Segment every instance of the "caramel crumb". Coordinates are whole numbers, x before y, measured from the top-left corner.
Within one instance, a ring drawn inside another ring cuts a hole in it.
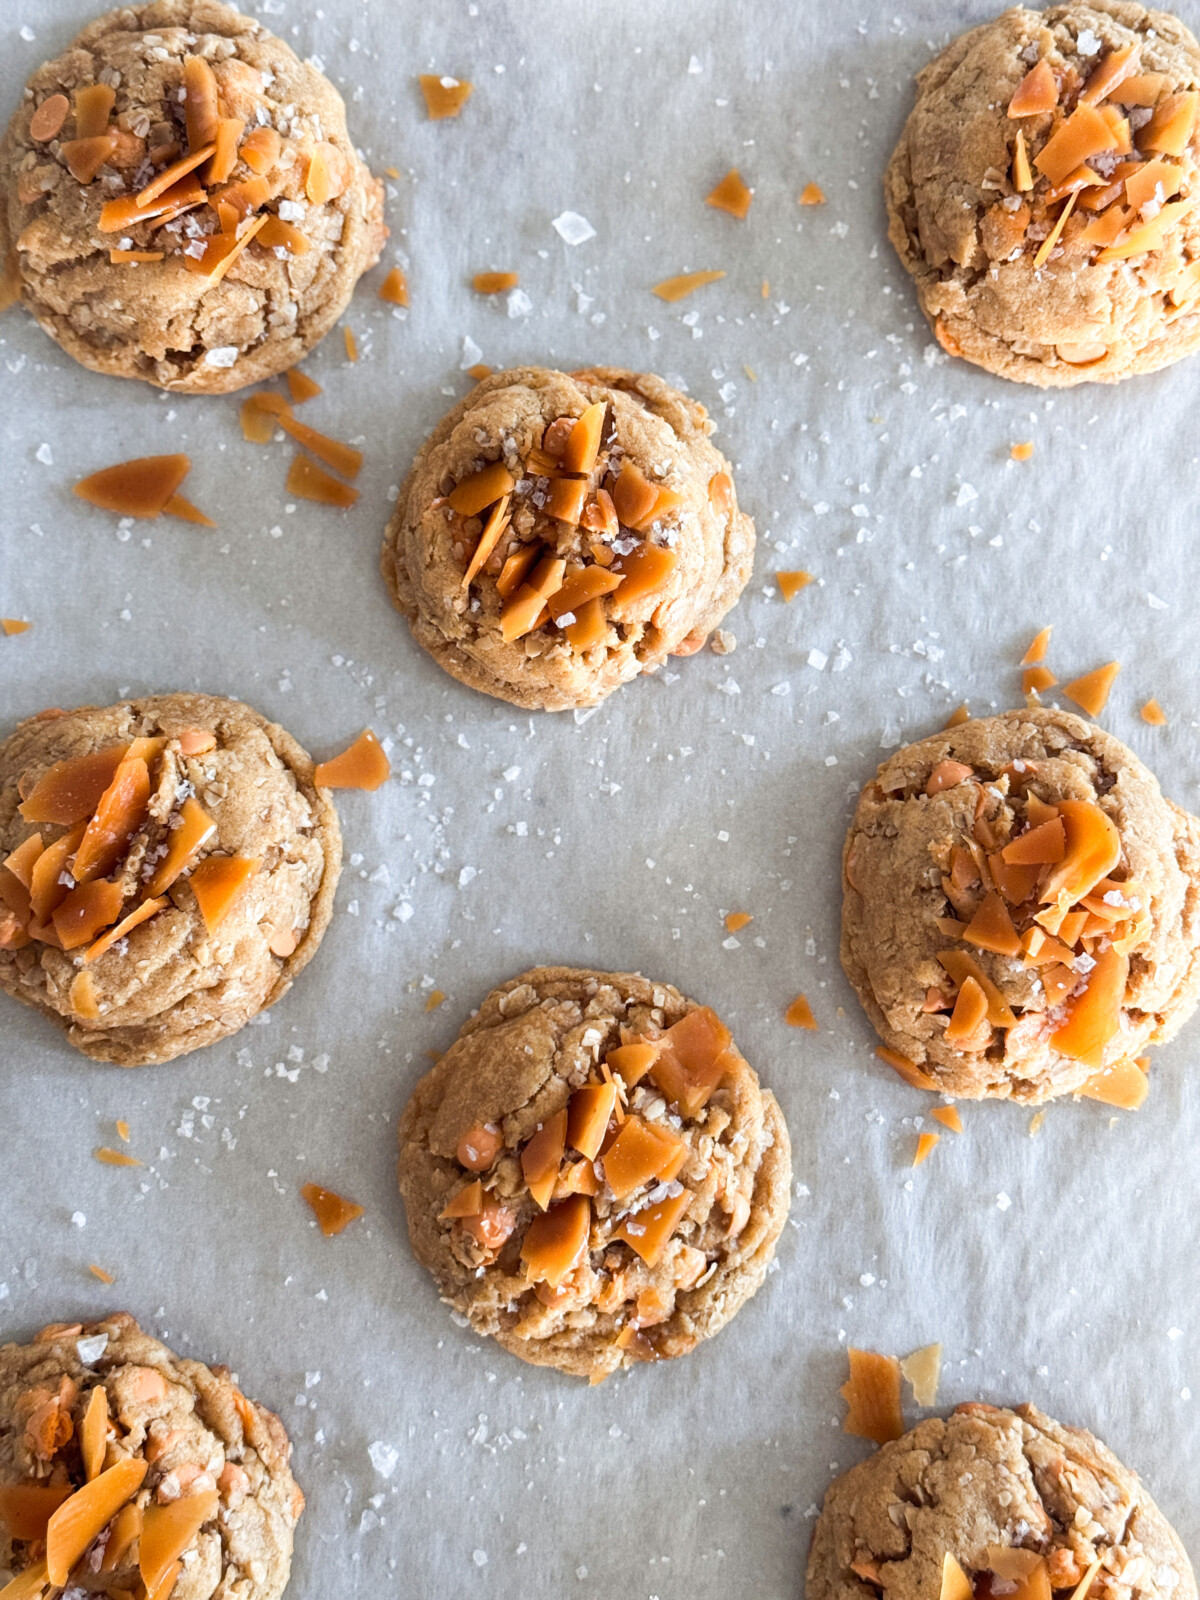
[[[1010,455],[1013,460],[1022,462],[1028,460],[1033,456],[1035,447],[1032,441],[1017,442],[1011,446]]]
[[[316,765],[313,777],[318,786],[343,789],[358,789],[373,792],[385,782],[391,771],[390,760],[372,730],[366,728],[350,747],[334,758]]]
[[[359,497],[359,491],[335,478],[321,466],[302,455],[297,455],[292,462],[286,482],[287,491],[298,498],[345,509],[353,506]]]
[[[936,1090],[939,1085],[916,1062],[885,1046],[878,1046],[875,1052],[876,1056],[887,1064],[912,1087],[927,1090]]]
[[[1088,716],[1097,717],[1104,709],[1116,677],[1120,670],[1120,664],[1114,660],[1063,686],[1064,695],[1082,708]]]
[[[445,120],[457,117],[473,91],[473,83],[448,76],[424,74],[419,77],[420,88],[426,104],[429,120]]]
[[[965,701],[953,711],[943,726],[947,730],[961,725],[970,719],[969,704]]]
[[[931,1111],[931,1116],[946,1128],[955,1133],[963,1133],[963,1126],[960,1114],[956,1106],[950,1105],[946,1106],[938,1106]]]
[[[399,266],[393,266],[378,289],[378,298],[389,303],[405,307],[409,306],[409,296],[407,279],[405,274]]]
[[[444,991],[434,989],[428,996],[424,1009],[426,1013],[432,1012],[441,1006],[447,997]]]
[[[359,355],[357,341],[353,331],[349,326],[344,326],[343,331],[345,349],[348,360],[353,363],[358,361]]]
[[[1023,669],[1022,678],[1022,693],[1028,695],[1032,693],[1040,694],[1046,690],[1056,685],[1058,681],[1055,675],[1047,668],[1042,665]]]
[[[123,1152],[117,1151],[109,1147],[98,1147],[93,1153],[95,1158],[103,1164],[122,1167],[140,1167],[143,1163],[139,1160]]]
[[[675,303],[685,298],[701,287],[724,278],[726,274],[723,270],[712,270],[683,274],[663,280],[652,287],[652,292],[660,299],[669,303]]]
[[[131,1136],[129,1123],[123,1119],[118,1119],[115,1124],[115,1128],[119,1137],[123,1142],[128,1143]]]
[[[103,469],[73,485],[73,494],[89,503],[124,516],[139,518],[154,518],[161,514],[190,471],[191,463],[189,456],[177,454],[140,458]]]
[[[921,1166],[927,1159],[940,1141],[940,1135],[924,1132],[919,1135],[916,1150],[913,1157],[912,1164],[914,1168]]]
[[[102,1283],[106,1285],[111,1285],[115,1280],[113,1275],[95,1263],[91,1263],[88,1268],[89,1272]]]
[[[300,404],[323,393],[322,386],[298,368],[290,368],[285,375],[292,404]]]
[[[901,1403],[901,1368],[896,1358],[850,1347],[848,1354],[850,1374],[847,1382],[838,1391],[849,1407],[843,1426],[844,1432],[882,1444],[901,1437],[904,1431]]]
[[[800,994],[791,1003],[785,1011],[784,1020],[787,1025],[812,1031],[817,1031],[818,1025],[810,1004],[804,995]]]
[[[814,182],[809,182],[801,192],[798,198],[798,203],[802,206],[814,206],[826,203],[826,197],[820,186]]]
[[[475,274],[472,280],[472,288],[479,294],[489,296],[506,292],[519,286],[519,275],[513,272],[489,271]]]
[[[327,1237],[337,1235],[351,1222],[364,1214],[364,1208],[317,1184],[309,1182],[302,1186],[300,1193],[312,1209],[323,1235]]]
[[[736,933],[748,925],[753,921],[753,915],[745,912],[731,912],[724,918],[724,925],[729,933]]]
[[[800,591],[814,581],[814,575],[806,571],[777,571],[775,575],[778,586],[785,601],[789,603]]]
[[[1052,625],[1041,629],[1036,635],[1018,664],[1024,667],[1044,663],[1052,630]]]
[[[740,220],[745,219],[751,206],[753,194],[736,169],[731,169],[706,197],[705,203],[712,208],[720,210]]]
[[[485,364],[477,364],[467,369],[467,375],[472,378],[475,382],[479,382],[490,375],[494,369]]]
[[[1167,726],[1168,719],[1156,698],[1151,698],[1141,707],[1140,714],[1143,721],[1152,726]]]
[[[0,628],[6,636],[13,636],[23,633],[31,628],[31,623],[25,620],[13,618],[0,618]]]
[[[1045,1124],[1046,1114],[1045,1110],[1038,1110],[1031,1119],[1029,1129],[1029,1137],[1036,1137],[1042,1130]]]

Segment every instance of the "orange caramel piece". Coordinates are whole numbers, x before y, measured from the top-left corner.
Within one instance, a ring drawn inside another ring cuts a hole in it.
[[[106,133],[116,94],[115,88],[106,84],[93,84],[76,89],[74,97],[75,136],[76,141],[96,138]]]
[[[967,1046],[979,1040],[982,1027],[987,1023],[988,1004],[986,995],[978,982],[969,976],[961,983],[951,1019],[943,1035],[948,1043]]]
[[[752,202],[752,193],[736,168],[730,170],[706,197],[705,204],[741,220],[746,218]]]
[[[1119,863],[1121,851],[1120,839],[1117,829],[1100,807],[1089,801],[1067,800],[1059,803],[1059,812],[1065,825],[1066,853],[1045,885],[1042,896],[1043,904],[1051,904],[1065,895],[1068,904],[1072,904],[1091,892]]]
[[[520,1161],[523,1176],[530,1193],[543,1212],[548,1208],[566,1145],[568,1113],[565,1107],[553,1115],[535,1132],[522,1149]]]
[[[797,593],[814,581],[814,575],[806,571],[799,570],[795,571],[776,571],[775,576],[776,582],[785,601],[790,603]]]
[[[808,182],[798,197],[798,203],[802,206],[814,206],[823,204],[827,201],[825,194],[821,187],[815,182]]]
[[[566,565],[565,560],[546,553],[540,559],[526,581],[503,607],[500,618],[501,632],[506,642],[512,642],[539,625],[546,601],[562,586]]]
[[[140,1489],[148,1468],[147,1462],[130,1456],[122,1459],[69,1497],[50,1517],[46,1537],[46,1561],[50,1582],[60,1588],[66,1586],[72,1569],[93,1541],[119,1511]]]
[[[660,1050],[660,1041],[636,1041],[614,1048],[607,1053],[605,1060],[607,1065],[622,1081],[627,1088],[633,1088],[644,1077],[656,1060]]]
[[[279,414],[279,426],[326,465],[343,477],[354,478],[361,469],[363,458],[362,452],[350,445],[328,437],[296,420],[288,410]]]
[[[1194,89],[1167,96],[1155,106],[1150,122],[1139,132],[1138,141],[1141,150],[1179,157],[1184,155],[1195,128],[1200,96]]]
[[[626,1119],[615,1141],[603,1155],[604,1178],[618,1200],[623,1200],[650,1181],[676,1172],[686,1157],[686,1145],[674,1133],[646,1122],[640,1117],[632,1115]]]
[[[960,1113],[955,1105],[942,1105],[932,1109],[931,1116],[949,1130],[960,1134],[964,1131]]]
[[[928,1132],[921,1132],[918,1137],[917,1145],[912,1162],[913,1169],[923,1165],[940,1141],[940,1135]]]
[[[248,442],[259,444],[269,443],[275,437],[280,410],[263,402],[282,398],[278,396],[251,394],[239,406],[239,421],[244,439]]]
[[[409,306],[409,295],[407,279],[405,274],[399,266],[392,266],[378,289],[378,298],[388,303],[405,307]]]
[[[1012,180],[1014,188],[1021,193],[1030,191],[1034,187],[1035,181],[1030,164],[1023,129],[1017,129],[1012,162]]]
[[[215,933],[243,893],[260,866],[260,859],[232,856],[209,856],[194,869],[188,880],[198,903],[207,931],[211,934]]]
[[[567,1144],[590,1161],[598,1155],[616,1106],[617,1092],[615,1084],[606,1082],[586,1084],[574,1092],[568,1105]]]
[[[540,556],[542,547],[534,542],[520,547],[507,558],[496,581],[497,593],[502,601],[510,598],[518,591],[530,569]]]
[[[562,470],[571,474],[588,474],[593,470],[599,453],[605,417],[608,410],[607,402],[601,401],[588,406],[571,427],[562,456]]]
[[[1034,453],[1035,447],[1032,441],[1026,441],[1013,444],[1010,450],[1010,457],[1016,461],[1023,462],[1031,459]]]
[[[343,509],[352,507],[359,497],[359,491],[352,486],[342,482],[321,466],[304,455],[297,455],[291,464],[286,482],[287,491],[298,498]]]
[[[447,502],[453,510],[465,517],[475,516],[515,488],[514,478],[502,462],[493,462],[457,485],[447,498]]]
[[[1152,698],[1141,706],[1140,715],[1145,723],[1154,726],[1166,726],[1169,721],[1156,698]]]
[[[710,1008],[700,1007],[688,1013],[662,1035],[655,1058],[649,1068],[649,1074],[660,1090],[688,1118],[694,1118],[713,1094],[735,1058],[730,1032]]]
[[[71,866],[71,875],[81,884],[103,876],[114,867],[134,834],[144,821],[151,792],[151,783],[147,761],[136,756],[127,756],[118,766],[87,827]]]
[[[904,1430],[901,1402],[901,1368],[896,1358],[851,1347],[848,1351],[849,1379],[839,1390],[849,1409],[843,1425],[843,1432],[881,1444],[900,1438]]]
[[[280,248],[284,249],[293,256],[299,256],[307,253],[311,247],[311,243],[307,236],[292,224],[274,215],[269,215],[258,232],[257,241],[261,246],[273,250]]]
[[[181,485],[191,468],[190,457],[181,454],[139,458],[104,469],[73,485],[73,494],[89,503],[120,515],[141,518],[156,518]]]
[[[1033,667],[1022,670],[1022,693],[1026,694],[1035,693],[1039,694],[1056,685],[1058,681],[1055,675],[1046,667]]]
[[[1023,667],[1041,664],[1045,659],[1050,639],[1053,629],[1053,624],[1041,629],[1035,636],[1019,663]]]
[[[483,1249],[493,1254],[499,1250],[514,1230],[517,1216],[492,1195],[485,1193],[481,1211],[475,1216],[461,1219],[464,1230],[472,1236]]]
[[[164,252],[160,251],[126,250],[112,248],[109,253],[110,264],[151,263],[160,261],[164,259]]]
[[[1042,58],[1030,69],[1018,85],[1009,103],[1007,114],[1012,119],[1032,115],[1044,114],[1053,110],[1058,103],[1059,93],[1058,83],[1048,60]]]
[[[592,565],[577,569],[564,579],[561,587],[552,595],[547,598],[547,606],[554,621],[569,613],[578,613],[579,609],[589,601],[602,597],[618,589],[624,582],[623,574]]]
[[[754,919],[752,914],[744,912],[730,912],[724,919],[724,925],[728,932],[735,934],[751,923]]]
[[[108,1398],[104,1386],[98,1384],[91,1392],[82,1420],[79,1433],[80,1448],[86,1481],[90,1482],[98,1476],[103,1467],[109,1421]]]
[[[117,141],[114,132],[107,132],[97,136],[64,141],[59,148],[71,174],[82,185],[90,184],[115,151]]]
[[[998,850],[987,857],[992,879],[1004,900],[1010,905],[1021,906],[1028,900],[1037,888],[1041,870],[1036,866],[1008,863]]]
[[[1022,834],[1004,847],[1001,853],[1005,861],[1010,864],[1039,866],[1061,862],[1066,853],[1066,832],[1061,818],[1057,816]]]
[[[99,932],[110,925],[119,914],[123,897],[120,884],[101,879],[96,881],[81,883],[69,891],[51,916],[63,950],[73,950],[94,940]]]
[[[1095,258],[1098,263],[1103,264],[1161,248],[1167,233],[1193,211],[1197,203],[1195,197],[1184,200],[1169,202],[1150,220],[1099,252]]]
[[[32,624],[26,620],[13,618],[0,618],[0,630],[7,636],[15,636],[30,630]]]
[[[663,280],[652,287],[652,293],[665,302],[676,303],[690,295],[699,288],[724,278],[727,274],[722,270],[712,270],[682,274]]]
[[[708,496],[710,504],[719,515],[726,516],[732,511],[734,502],[733,484],[728,474],[719,471],[710,478],[708,486]]]
[[[119,744],[56,763],[47,770],[30,791],[18,808],[25,820],[37,823],[72,824],[85,820],[94,812],[130,746]]]
[[[188,255],[183,258],[187,270],[205,277],[210,284],[215,284],[223,280],[234,264],[270,219],[265,214],[257,217],[239,234],[223,232],[209,237],[200,258]]]
[[[972,1600],[974,1593],[974,1586],[955,1557],[948,1550],[943,1557],[939,1600]]]
[[[301,1187],[300,1193],[313,1211],[322,1233],[326,1237],[337,1235],[351,1222],[364,1214],[363,1207],[318,1184],[310,1182]]]
[[[67,889],[58,880],[67,871],[67,863],[83,836],[85,824],[80,822],[68,833],[45,849],[32,866],[29,893],[33,919],[37,924],[45,924],[66,895]]]
[[[490,271],[475,274],[472,279],[472,288],[478,293],[488,296],[503,293],[519,286],[519,275],[514,272]]]
[[[1159,158],[1146,162],[1135,168],[1124,180],[1125,196],[1129,205],[1138,213],[1153,200],[1164,201],[1173,197],[1180,187],[1182,176],[1182,168]]]
[[[228,180],[233,171],[238,159],[240,139],[245,127],[244,121],[236,118],[220,117],[217,122],[214,153],[204,174],[205,181],[210,184],[221,184]]]
[[[140,1534],[143,1522],[143,1512],[136,1504],[128,1503],[118,1513],[111,1526],[101,1562],[101,1571],[111,1571],[117,1566],[123,1556],[131,1547]]]
[[[209,143],[172,162],[155,176],[134,198],[139,213],[149,214],[148,208],[183,178],[187,176],[213,155],[216,144]]]
[[[986,893],[978,910],[966,928],[962,936],[965,941],[978,947],[1001,955],[1012,956],[1020,954],[1020,941],[1007,908],[1001,896],[993,890]]]
[[[5,858],[3,865],[27,891],[31,885],[33,869],[44,848],[40,832],[35,832]]]
[[[924,793],[928,796],[932,796],[946,789],[955,787],[974,778],[974,771],[969,765],[950,759],[944,759],[934,766],[924,786]]]
[[[45,1539],[49,1518],[73,1492],[69,1484],[48,1485],[31,1483],[19,1483],[0,1487],[0,1521],[7,1529],[12,1539],[31,1542]]]
[[[1120,670],[1120,663],[1113,661],[1063,686],[1063,693],[1083,709],[1087,715],[1094,717],[1099,715],[1107,702],[1113,684]]]
[[[1116,89],[1112,91],[1112,98],[1121,105],[1153,108],[1160,100],[1169,82],[1165,74],[1150,72],[1132,75],[1120,83]]]
[[[499,1129],[490,1123],[474,1126],[461,1136],[456,1147],[456,1158],[461,1165],[471,1171],[482,1172],[487,1170],[493,1163],[503,1147],[503,1142]]]
[[[1067,1002],[1067,1019],[1051,1036],[1051,1045],[1062,1054],[1098,1070],[1103,1068],[1105,1051],[1109,1042],[1118,1034],[1129,966],[1128,958],[1109,948],[1099,953],[1087,978],[1084,991]]]
[[[216,835],[216,825],[195,799],[189,796],[180,808],[180,826],[170,831],[167,853],[160,861],[146,887],[147,897],[161,896],[171,886],[199,852]]]
[[[549,483],[543,508],[544,513],[576,527],[581,517],[588,490],[587,482],[583,479],[555,478]]]
[[[456,118],[473,91],[473,85],[470,81],[456,79],[447,75],[421,74],[419,78],[419,84],[425,103],[429,120],[444,120]]]
[[[29,136],[37,142],[47,142],[55,138],[60,132],[65,123],[70,107],[66,94],[56,93],[44,99],[34,111],[29,124]]]
[[[310,399],[319,396],[323,391],[322,387],[296,366],[287,370],[285,374],[291,401],[295,404],[301,404]]]
[[[885,1046],[878,1046],[875,1051],[876,1056],[888,1065],[907,1083],[912,1087],[924,1090],[938,1090],[937,1081],[924,1071],[916,1062]]]
[[[1026,799],[1026,809],[1027,819],[1031,827],[1036,827],[1047,821],[1052,820],[1059,815],[1058,807],[1043,801],[1035,792],[1030,791]]]
[[[1125,47],[1107,52],[1099,64],[1091,73],[1079,96],[1081,103],[1097,105],[1105,99],[1125,80],[1136,72],[1140,56],[1140,44],[1136,43]]]
[[[104,233],[119,232],[139,223],[154,220],[161,224],[202,203],[206,197],[205,191],[194,174],[189,174],[159,195],[157,199],[143,207],[136,196],[125,196],[104,202],[101,208],[98,224],[99,231]]]
[[[254,176],[246,180],[230,185],[208,197],[211,204],[217,209],[222,221],[222,232],[235,232],[238,224],[255,213],[271,198],[274,191],[265,178]]]
[[[348,175],[345,158],[336,146],[325,140],[315,145],[310,155],[305,178],[305,192],[308,200],[315,205],[323,205],[339,197],[345,190]]]
[[[566,625],[564,631],[573,651],[582,654],[603,643],[608,635],[608,622],[600,599],[596,598],[584,602],[574,611],[575,621]]]
[[[210,528],[214,528],[218,525],[183,496],[176,494],[171,496],[164,507],[164,514],[175,517],[193,524]]]
[[[339,755],[317,765],[314,770],[314,783],[327,788],[358,789],[373,792],[385,782],[391,771],[390,761],[372,730],[366,728],[349,748]]]
[[[439,1214],[439,1220],[456,1220],[480,1215],[483,1209],[484,1193],[481,1179],[477,1179],[457,1191]]]
[[[168,900],[164,897],[144,900],[119,922],[100,937],[83,954],[81,959],[86,965],[97,959],[142,923],[166,907]]]
[[[148,1595],[156,1595],[168,1571],[194,1542],[202,1526],[217,1515],[218,1491],[214,1488],[184,1495],[181,1499],[164,1504],[152,1503],[145,1508],[143,1526],[139,1543],[139,1570]]]
[[[277,164],[282,148],[282,139],[274,127],[260,126],[251,130],[242,141],[239,152],[241,158],[254,174],[261,176],[266,174]]]
[[[1043,265],[1055,248],[1075,205],[1078,195],[1077,191],[1071,193],[1051,230],[1036,252],[1033,263],[1035,269]],[[1097,357],[1079,355],[1076,359],[1082,364],[1086,360],[1097,359],[1105,353],[1103,347],[1099,347]],[[1066,345],[1059,350],[1065,360],[1073,359],[1070,354],[1062,354],[1069,349]]]
[[[615,1231],[614,1237],[628,1244],[649,1267],[656,1265],[683,1216],[692,1197],[690,1190],[684,1189],[679,1195],[667,1198],[626,1218]]]
[[[990,1024],[995,1027],[1008,1028],[1015,1026],[1017,1019],[999,989],[986,975],[977,960],[968,951],[953,949],[939,952],[937,959],[939,963],[959,988],[970,978],[977,984],[987,998],[987,1017]]]
[[[509,524],[509,508],[512,496],[505,493],[492,507],[478,543],[462,579],[461,587],[466,590],[492,554]]]
[[[624,580],[614,604],[620,614],[626,615],[631,607],[644,598],[657,594],[664,586],[678,563],[676,550],[643,542],[628,555],[619,557],[613,567]]]
[[[216,79],[209,62],[203,58],[190,55],[185,58],[183,65],[184,112],[188,147],[192,153],[213,143],[217,140],[219,121],[219,100]]]
[[[1108,122],[1095,107],[1083,103],[1077,106],[1075,110],[1058,128],[1035,158],[1034,165],[1053,185],[1060,184],[1071,172],[1094,156],[1116,148],[1116,140]]]
[[[532,1282],[543,1282],[556,1289],[582,1259],[587,1247],[591,1216],[590,1200],[584,1195],[572,1195],[554,1204],[531,1221],[521,1246],[520,1256],[526,1267],[527,1278]]]
[[[1145,1070],[1138,1060],[1126,1058],[1095,1073],[1077,1093],[1083,1096],[1120,1109],[1133,1111],[1139,1109],[1149,1093],[1149,1083]]]
[[[817,1031],[818,1025],[809,1002],[802,993],[794,999],[785,1012],[784,1019],[787,1025],[813,1031]]]
[[[620,521],[628,527],[639,530],[653,520],[659,496],[658,486],[649,482],[641,471],[632,461],[626,460],[612,492],[613,503]]]

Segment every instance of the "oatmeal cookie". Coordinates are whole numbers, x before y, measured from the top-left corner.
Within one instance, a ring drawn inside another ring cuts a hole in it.
[[[228,1035],[282,996],[315,953],[329,919],[342,856],[337,816],[327,791],[314,785],[312,761],[289,734],[242,703],[183,692],[113,705],[43,713],[21,724],[0,749],[0,987],[56,1020],[74,1046],[94,1059],[129,1066],[168,1060]]]
[[[1017,6],[957,39],[917,77],[917,100],[886,172],[885,187],[892,242],[915,282],[920,303],[944,349],[1003,377],[1042,386],[1114,381],[1169,365],[1200,346],[1200,125],[1200,45],[1177,17],[1126,0],[1078,0],[1040,12]]]
[[[959,1406],[948,1419],[929,1418],[849,1471],[831,1486],[816,1526],[808,1560],[806,1600],[924,1600],[939,1594],[1068,1594],[1092,1573],[1089,1595],[1098,1600],[1197,1600],[1196,1580],[1179,1539],[1137,1477],[1088,1431],[1060,1425],[1029,1404],[1010,1410],[976,1403]]]
[[[1156,779],[1125,745],[1079,716],[1036,707],[961,724],[901,750],[882,765],[860,798],[844,850],[841,962],[898,1071],[923,1087],[966,1098],[996,1096],[1036,1103],[1072,1091],[1136,1105],[1145,1094],[1145,1077],[1135,1059],[1147,1045],[1169,1039],[1194,1010],[1200,991],[1200,822],[1163,798]]]
[[[525,708],[555,710],[593,705],[631,678],[657,669],[670,654],[693,654],[734,604],[750,576],[754,544],[754,523],[738,509],[729,463],[708,440],[713,428],[704,409],[656,377],[606,369],[568,373],[522,367],[484,379],[438,426],[418,454],[387,529],[381,564],[386,585],[418,641],[446,671],[466,684]]]
[[[722,1327],[762,1283],[788,1212],[791,1150],[782,1114],[717,1017],[671,988],[634,975],[540,967],[511,980],[490,993],[437,1065],[419,1082],[401,1120],[399,1176],[414,1254],[434,1275],[445,1302],[520,1358],[598,1382],[622,1365],[683,1355]]]
[[[180,1358],[122,1312],[90,1324],[51,1324],[29,1344],[0,1346],[0,1587],[17,1575],[73,1596],[168,1595],[174,1600],[199,1600],[236,1595],[239,1600],[278,1600],[288,1583],[294,1531],[305,1502],[289,1468],[291,1446],[279,1417],[244,1396],[227,1368]],[[21,1595],[42,1594],[42,1586],[21,1588]]]
[[[251,19],[216,0],[156,0],[111,11],[85,28],[65,53],[33,74],[0,149],[0,249],[14,265],[22,300],[46,331],[75,359],[98,372],[140,379],[177,392],[225,393],[279,373],[301,359],[340,317],[360,276],[377,261],[384,237],[382,190],[349,141],[342,98],[324,76]]]

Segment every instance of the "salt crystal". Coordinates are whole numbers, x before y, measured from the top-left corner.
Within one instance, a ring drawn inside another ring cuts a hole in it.
[[[231,369],[235,364],[239,354],[239,347],[235,345],[229,345],[212,348],[206,353],[205,364],[210,367],[221,369]]]
[[[519,288],[514,288],[507,297],[507,313],[510,319],[516,319],[530,315],[533,309],[532,301],[526,292]]]
[[[806,661],[808,665],[818,671],[822,671],[825,667],[829,657],[823,652],[818,649],[814,648],[807,654]]]
[[[572,246],[576,246],[596,237],[596,231],[587,219],[577,212],[567,210],[554,219],[552,225],[566,243]]]
[[[956,506],[963,507],[975,501],[978,497],[978,491],[970,484],[964,481],[959,487],[955,499]]]
[[[76,1347],[79,1360],[85,1365],[92,1365],[102,1357],[108,1345],[109,1337],[108,1333],[101,1333],[76,1340]]]
[[[1012,1203],[1011,1198],[1004,1192],[1000,1192],[996,1198],[996,1202],[999,1209],[1003,1212],[1007,1211],[1011,1207]]]
[[[462,358],[460,362],[460,370],[465,371],[481,362],[483,353],[481,347],[469,336],[464,336],[462,342]]]
[[[382,1441],[375,1441],[368,1447],[368,1453],[373,1466],[378,1473],[387,1480],[392,1476],[399,1462],[399,1453],[394,1447]]]

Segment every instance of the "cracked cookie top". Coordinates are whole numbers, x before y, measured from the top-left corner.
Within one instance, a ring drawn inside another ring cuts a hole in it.
[[[1024,1600],[1060,1595],[1067,1600],[1196,1600],[1196,1582],[1181,1543],[1139,1480],[1090,1433],[1058,1424],[1029,1404],[1010,1410],[973,1402],[958,1407],[948,1419],[930,1418],[844,1474],[828,1491],[808,1555],[807,1600],[919,1600],[991,1600],[1005,1595]]]
[[[280,372],[298,361],[340,316],[360,275],[376,262],[383,239],[382,191],[349,141],[341,98],[328,80],[255,22],[216,0],[157,0],[108,13],[85,29],[65,53],[33,74],[0,149],[5,188],[0,197],[0,243],[14,258],[21,300],[70,355],[95,370],[189,392],[227,392]]]
[[[630,678],[655,669],[671,654],[692,654],[736,601],[751,572],[754,524],[739,510],[729,464],[712,444],[706,411],[657,377],[607,369],[566,373],[527,367],[491,375],[444,419],[419,453],[387,530],[382,557],[383,577],[418,641],[444,669],[465,683],[523,707],[557,710],[594,704]]]
[[[314,786],[312,761],[285,731],[238,702],[196,694],[176,694],[125,702],[112,707],[45,712],[21,724],[0,748],[0,987],[58,1021],[74,1046],[93,1058],[129,1066],[167,1060],[231,1033],[284,994],[318,946],[329,917],[340,866],[340,831],[328,792]]]
[[[917,99],[885,177],[891,237],[942,347],[1005,377],[1045,386],[1118,379],[1177,361],[1200,345],[1200,120],[1200,45],[1176,17],[1124,0],[1081,0],[1037,12],[1018,6],[958,39],[918,76]]]
[[[1073,714],[1038,708],[963,723],[902,750],[884,763],[859,800],[844,850],[842,963],[887,1048],[882,1054],[911,1082],[959,1097],[999,1096],[1034,1102],[1075,1091],[1136,1105],[1146,1088],[1138,1052],[1171,1036],[1194,1009],[1200,992],[1200,823],[1164,799],[1153,776],[1127,746]]]
[[[635,976],[541,967],[494,989],[437,1065],[418,1084],[401,1121],[399,1175],[413,1248],[454,1310],[523,1359],[598,1381],[622,1366],[683,1355],[722,1327],[762,1283],[786,1217],[790,1195],[790,1145],[782,1116],[714,1012],[684,999],[674,988]]]

